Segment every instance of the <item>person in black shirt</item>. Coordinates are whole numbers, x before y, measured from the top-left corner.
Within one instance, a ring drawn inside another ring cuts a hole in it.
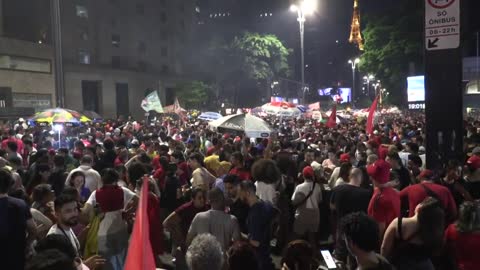
[[[224,182],[225,190],[228,196],[227,200],[229,203],[230,214],[236,217],[239,223],[240,229],[242,233],[247,233],[247,227],[246,222],[249,210],[249,206],[243,202],[239,198],[239,188],[241,181],[238,176],[234,175],[226,175],[223,181]]]
[[[9,197],[7,193],[13,183],[12,175],[5,169],[0,169],[0,244],[0,262],[3,269],[24,269],[25,261],[25,255],[26,247],[30,245],[35,238],[37,233],[36,226],[32,218],[28,205],[22,200],[10,197]]]
[[[368,206],[372,195],[371,191],[360,187],[362,180],[362,171],[357,168],[351,169],[350,175],[346,184],[337,186],[338,187],[333,188],[330,199],[330,208],[335,214],[334,223],[340,226],[340,222],[343,217],[351,213],[358,212],[362,212],[367,213]],[[345,243],[341,238],[342,233],[337,225],[335,253],[336,258],[341,261],[346,261],[347,252]]]
[[[398,181],[397,189],[402,190],[411,184],[411,180],[409,171],[404,167],[400,157],[398,153],[394,152],[395,153],[388,153],[386,161],[391,164],[392,170],[392,174],[396,176],[396,177],[395,181]]]

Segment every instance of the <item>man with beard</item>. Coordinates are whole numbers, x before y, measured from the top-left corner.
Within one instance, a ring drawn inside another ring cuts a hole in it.
[[[78,224],[79,211],[77,202],[75,197],[66,194],[62,194],[56,198],[54,204],[56,217],[57,219],[57,224],[54,224],[50,229],[47,235],[56,234],[65,236],[70,242],[75,250],[77,254],[80,254],[80,244],[72,229],[72,228]]]

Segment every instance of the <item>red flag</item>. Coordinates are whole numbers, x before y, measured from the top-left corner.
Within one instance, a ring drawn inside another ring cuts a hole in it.
[[[367,134],[370,135],[373,133],[374,117],[377,106],[378,100],[379,97],[377,96],[373,102],[369,110],[369,114],[368,114],[366,130]]]
[[[137,209],[134,227],[130,241],[128,252],[124,269],[139,270],[156,270],[156,265],[150,241],[150,233],[147,209],[149,191],[148,190],[148,179],[144,179],[143,182],[139,205]]]
[[[335,104],[332,109],[331,115],[330,115],[328,120],[326,124],[326,127],[330,128],[334,128],[336,125],[336,104]]]

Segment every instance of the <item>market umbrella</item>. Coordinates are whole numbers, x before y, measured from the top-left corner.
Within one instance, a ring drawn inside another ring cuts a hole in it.
[[[262,108],[264,112],[270,115],[273,115],[281,117],[296,117],[300,116],[302,112],[301,111],[297,106],[291,103],[285,102],[272,102],[263,105]]]
[[[83,115],[95,121],[99,121],[103,120],[103,117],[96,112],[94,111],[82,111]]]
[[[41,124],[50,124],[48,125],[54,124],[76,125],[84,123],[91,122],[91,119],[84,115],[72,110],[60,108],[49,109],[36,113],[33,117],[29,119],[29,121]]]
[[[199,119],[207,121],[211,121],[219,119],[223,117],[222,115],[216,112],[204,112],[198,116]]]
[[[235,115],[230,115],[211,122],[208,124],[214,129],[220,129],[218,128],[229,130],[245,132],[246,135],[251,138],[256,138],[269,137],[273,130],[268,123],[261,119],[250,114],[237,114]]]

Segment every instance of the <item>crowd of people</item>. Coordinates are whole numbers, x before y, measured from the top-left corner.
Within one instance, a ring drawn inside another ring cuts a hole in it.
[[[313,120],[265,118],[279,132],[266,139],[247,138],[243,133],[225,130],[210,131],[205,122],[164,120],[148,124],[117,120],[66,129],[60,136],[41,127],[29,127],[22,123],[3,128],[0,155],[0,259],[3,269],[55,270],[60,269],[123,269],[125,261],[142,183],[149,184],[148,213],[150,243],[158,267],[197,270],[245,269],[274,270],[273,254],[283,257],[277,267],[293,270],[316,269],[327,264],[328,250],[332,252],[337,269],[454,269],[469,270],[480,269],[480,258],[475,255],[480,242],[480,122],[471,120],[465,122],[465,158],[460,160],[444,160],[444,165],[432,171],[425,167],[425,119],[421,114],[381,115],[372,135],[365,133],[365,124],[360,121],[346,121],[331,129]],[[172,262],[165,262],[160,255],[172,254]]]

